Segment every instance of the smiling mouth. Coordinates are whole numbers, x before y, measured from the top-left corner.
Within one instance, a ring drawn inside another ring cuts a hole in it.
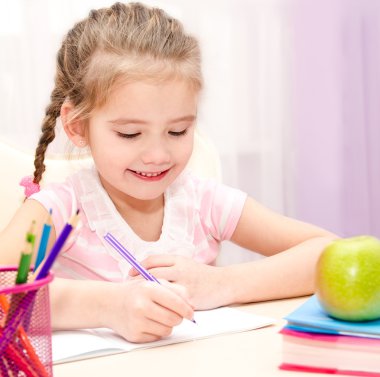
[[[145,172],[130,170],[129,168],[129,171],[133,173],[139,177],[144,178],[148,178],[146,179],[153,178],[160,178],[164,176],[170,169],[164,170],[165,171],[153,172]]]

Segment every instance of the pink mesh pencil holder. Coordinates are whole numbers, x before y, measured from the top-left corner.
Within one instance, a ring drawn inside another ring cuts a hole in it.
[[[54,276],[50,273],[47,277],[30,283],[14,285],[17,273],[17,268],[9,267],[0,267],[0,376],[11,377],[53,377],[52,356],[50,310],[48,285]]]

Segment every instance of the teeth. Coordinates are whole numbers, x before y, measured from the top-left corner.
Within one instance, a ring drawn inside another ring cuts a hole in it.
[[[161,174],[163,172],[148,173],[136,171],[137,174],[148,177],[155,177]]]

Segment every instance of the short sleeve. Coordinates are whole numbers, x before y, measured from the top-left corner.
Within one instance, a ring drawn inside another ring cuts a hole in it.
[[[212,237],[218,241],[230,240],[235,230],[243,209],[247,196],[245,192],[211,180],[199,180],[197,189],[200,202],[199,209],[202,225]]]
[[[29,199],[35,200],[42,204],[45,207],[47,211],[52,210],[52,219],[56,234],[60,233],[64,226],[72,216],[76,210],[76,198],[75,193],[72,187],[69,183],[65,182],[66,183],[59,183],[51,184],[42,189],[41,191],[30,196]]]

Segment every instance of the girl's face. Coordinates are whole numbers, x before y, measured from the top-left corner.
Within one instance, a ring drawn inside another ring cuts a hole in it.
[[[128,197],[140,200],[153,200],[161,197],[164,191],[184,169],[192,153],[198,94],[193,92],[185,81],[179,80],[174,80],[156,84],[144,82],[137,82],[120,85],[112,92],[107,104],[94,111],[89,121],[88,136],[89,146],[103,185],[112,198],[126,201]]]

